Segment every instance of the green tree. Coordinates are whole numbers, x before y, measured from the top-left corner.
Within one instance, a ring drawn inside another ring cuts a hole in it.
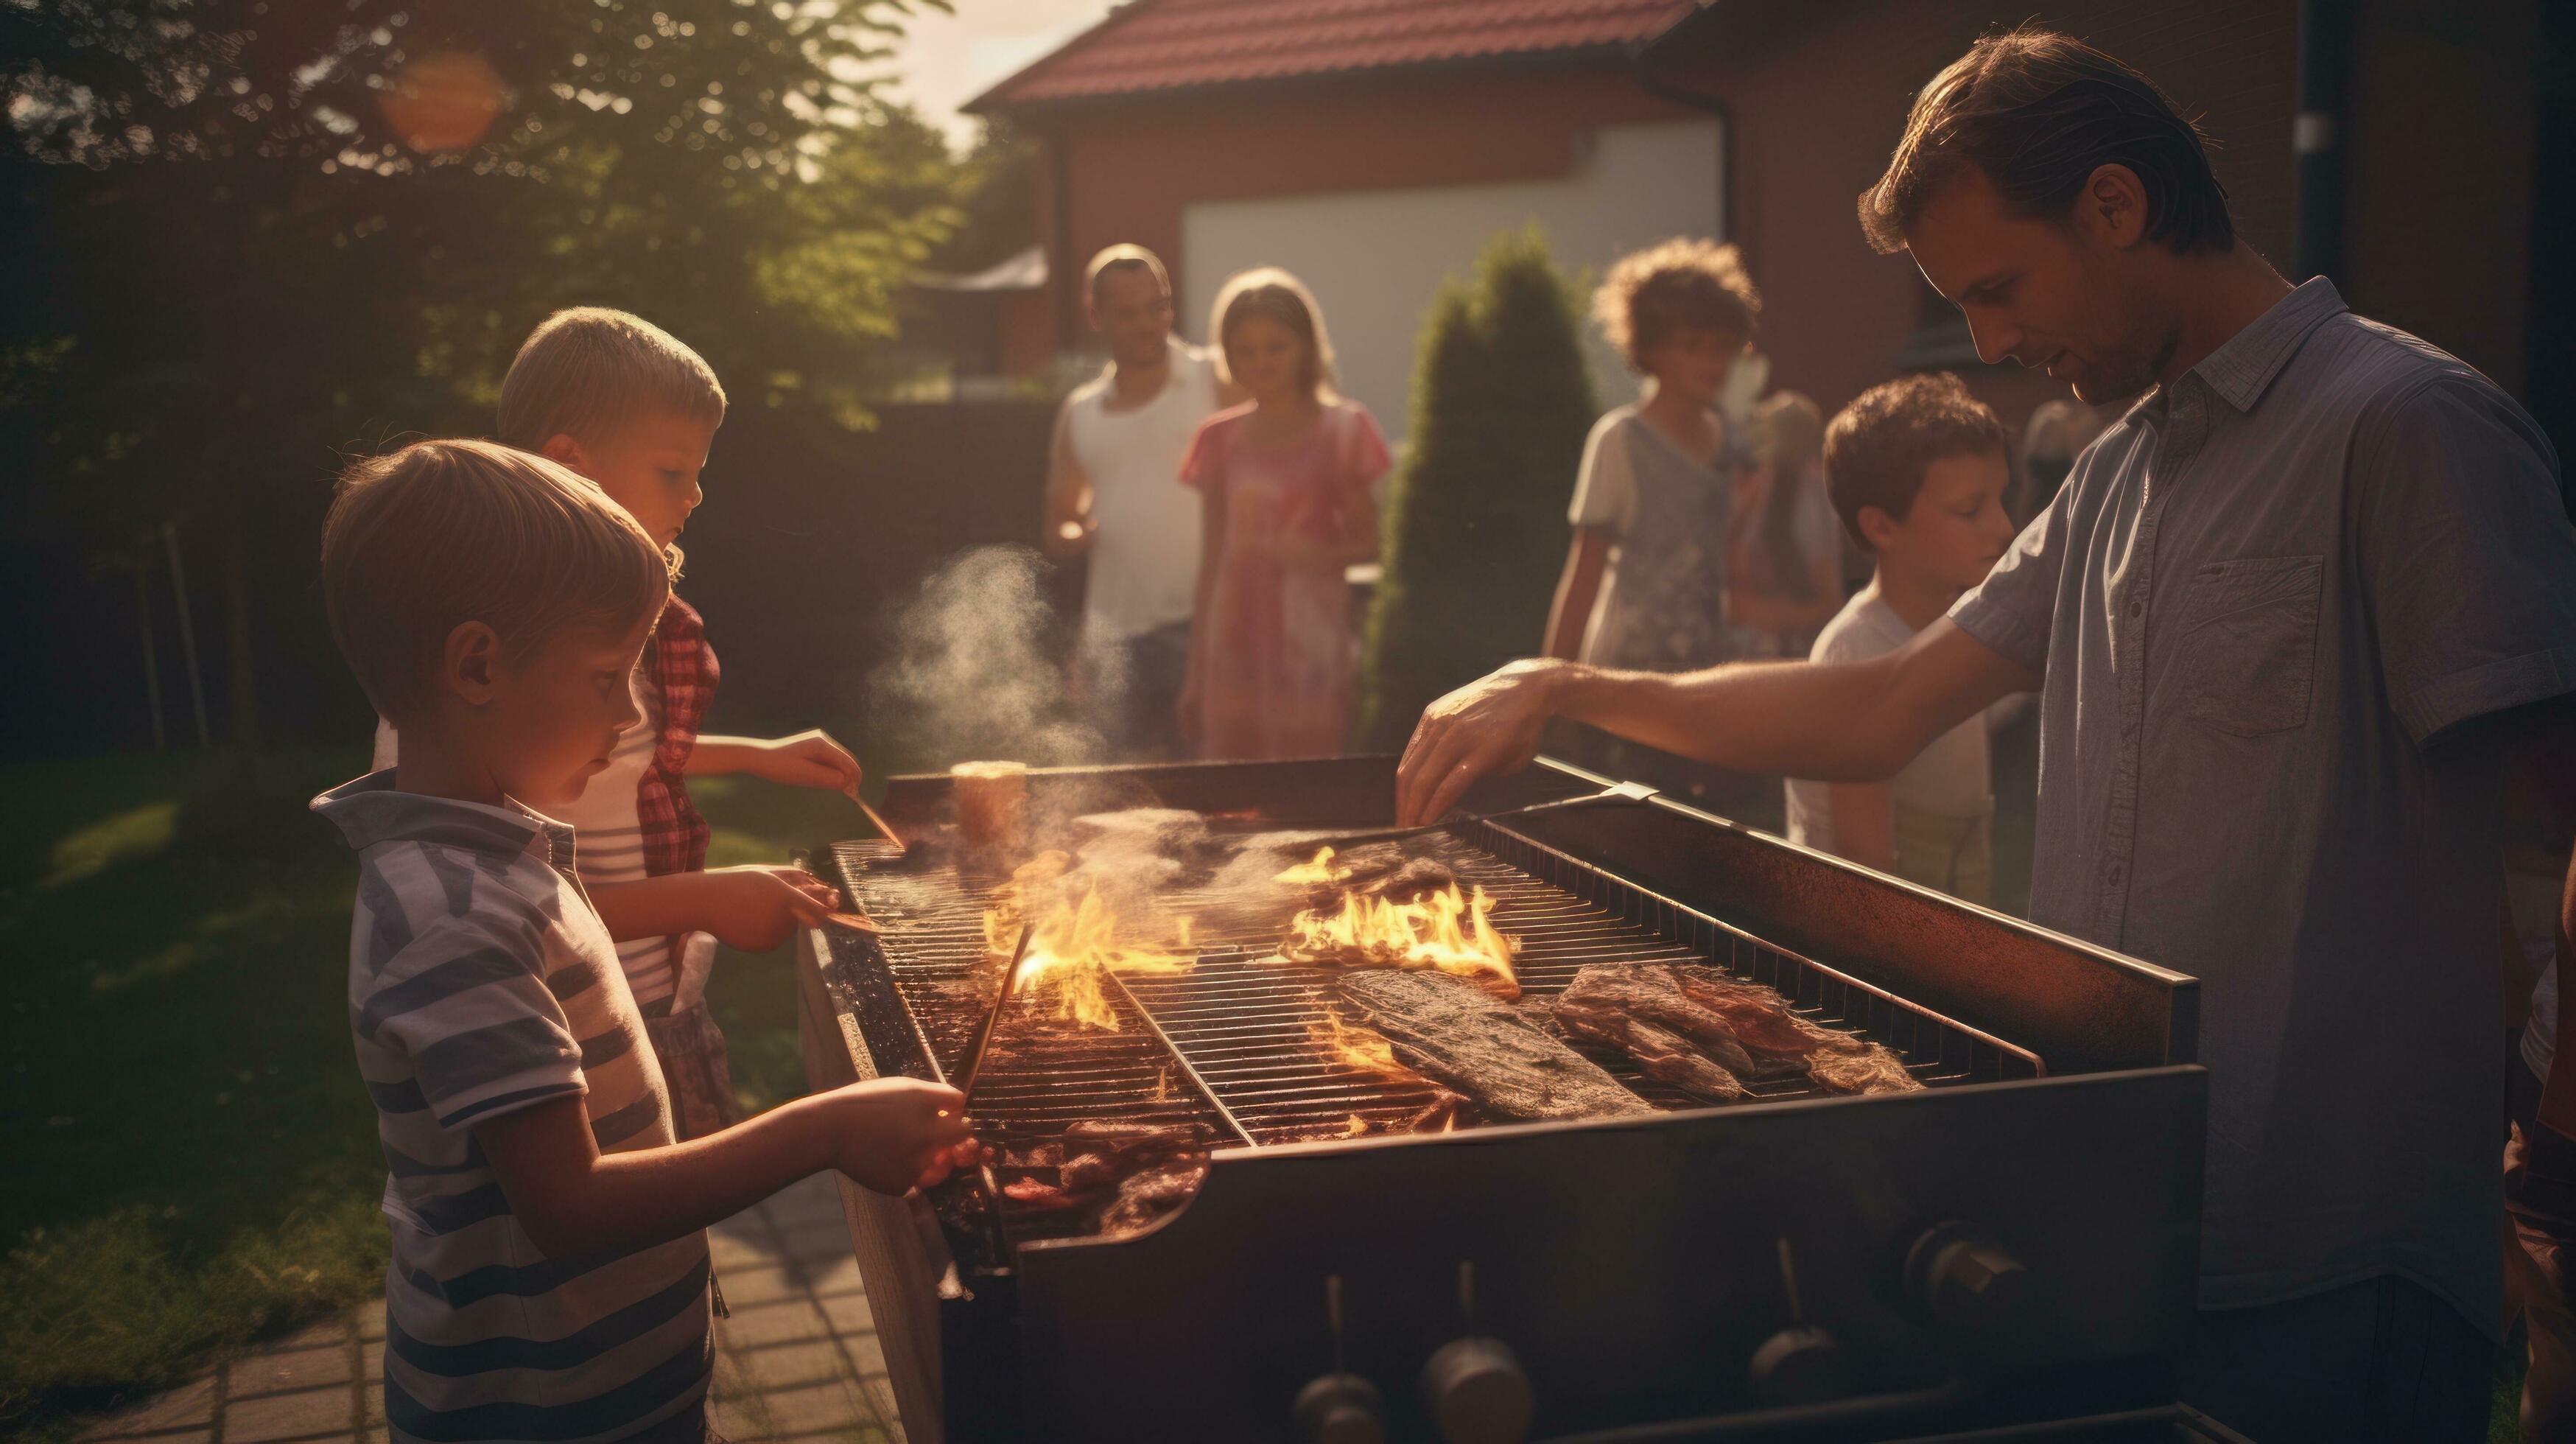
[[[1568,543],[1567,503],[1596,407],[1579,340],[1576,301],[1535,229],[1499,235],[1484,250],[1470,279],[1451,279],[1432,303],[1413,380],[1409,446],[1388,498],[1385,574],[1366,627],[1361,734],[1378,746],[1400,745],[1422,708],[1441,693],[1537,648]]]
[[[718,367],[743,411],[814,407],[845,422],[862,420],[874,344],[892,331],[897,287],[954,223],[950,162],[936,132],[875,93],[901,19],[927,0],[746,4],[733,0],[596,0],[582,4],[385,0],[60,0],[0,7],[0,243],[0,453],[25,499],[0,535],[109,556],[139,554],[172,522],[222,596],[235,737],[257,733],[256,653],[281,617],[329,665],[310,602],[310,566],[278,563],[308,548],[336,456],[411,432],[487,432],[498,380],[521,336],[550,309],[581,302],[628,306],[684,336]]]

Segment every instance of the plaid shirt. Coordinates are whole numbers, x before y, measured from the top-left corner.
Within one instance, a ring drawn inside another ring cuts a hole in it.
[[[656,626],[650,650],[652,672],[661,697],[661,731],[656,751],[638,786],[638,813],[647,872],[656,876],[704,869],[710,828],[689,801],[683,772],[721,675],[717,659],[705,636],[702,616],[674,593]]]

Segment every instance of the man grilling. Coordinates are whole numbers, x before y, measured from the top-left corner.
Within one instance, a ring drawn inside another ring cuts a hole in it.
[[[2497,1237],[2499,802],[2509,755],[2520,754],[2562,808],[2576,786],[2576,554],[2551,449],[2528,415],[2479,373],[2418,339],[2351,315],[2326,279],[2293,287],[2237,237],[2196,129],[2147,78],[2079,41],[2029,29],[1983,40],[1923,89],[1885,175],[1860,198],[1861,223],[1880,251],[1908,250],[1927,280],[1965,312],[1984,360],[2045,367],[2090,405],[2138,396],[1986,580],[1899,652],[1852,665],[1746,664],[1660,677],[1543,660],[1519,662],[1432,704],[1414,734],[1399,776],[1400,822],[1437,818],[1479,777],[1525,764],[1554,715],[1735,769],[1850,782],[1886,779],[1925,744],[2009,692],[2039,688],[2042,738],[2033,920],[2202,978],[2202,1052],[2211,1084],[2199,1323],[2183,1366],[2183,1397],[2267,1444],[2278,1439],[2483,1439],[2500,1302]],[[2576,1069],[2556,1069],[2540,1120],[2576,1131]]]

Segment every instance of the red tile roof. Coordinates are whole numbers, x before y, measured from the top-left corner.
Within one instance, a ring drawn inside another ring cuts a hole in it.
[[[966,108],[977,111],[1418,65],[1634,46],[1652,39],[1697,7],[1697,0],[1130,0],[1099,24],[992,88]]]

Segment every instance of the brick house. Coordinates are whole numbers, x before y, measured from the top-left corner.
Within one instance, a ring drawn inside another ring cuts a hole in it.
[[[2534,179],[2565,167],[2564,126],[2573,6],[2503,0],[2462,7],[2425,0],[2166,0],[2041,0],[2014,8],[1970,0],[1136,0],[986,94],[969,109],[1009,117],[1039,139],[1048,314],[1018,354],[1080,347],[1079,266],[1095,248],[1122,239],[1150,245],[1174,265],[1186,333],[1197,335],[1216,287],[1239,266],[1272,260],[1305,274],[1326,304],[1350,389],[1399,432],[1416,323],[1439,277],[1463,269],[1491,230],[1536,218],[1570,268],[1597,268],[1624,248],[1682,231],[1739,242],[1768,299],[1763,345],[1777,385],[1807,391],[1830,411],[1866,385],[1908,367],[1955,366],[2013,422],[2057,388],[2041,374],[1979,366],[1959,320],[1904,260],[1870,253],[1853,218],[1853,197],[1880,172],[1914,90],[1985,29],[2025,18],[2087,38],[2152,75],[2220,141],[2214,161],[2247,239],[2289,274],[2332,273],[2356,307],[2452,349],[2525,398],[2564,445],[2574,444],[2570,286],[2544,265],[2568,199]],[[1605,401],[1627,394],[1627,381],[1606,354],[1594,358]]]
[[[1392,435],[1402,432],[1418,321],[1444,276],[1464,271],[1491,233],[1537,221],[1562,263],[1597,268],[1624,250],[1674,234],[1723,230],[1722,125],[1704,105],[1641,84],[1636,52],[1692,10],[1689,0],[1132,0],[1103,22],[990,90],[967,108],[1008,117],[1042,146],[1039,205],[1056,348],[1071,351],[1085,342],[1078,290],[1082,264],[1101,246],[1125,240],[1150,246],[1173,267],[1183,333],[1199,337],[1217,287],[1250,264],[1284,264],[1308,281],[1324,304],[1347,390],[1369,404]],[[1607,353],[1594,358],[1605,383],[1626,388]]]

